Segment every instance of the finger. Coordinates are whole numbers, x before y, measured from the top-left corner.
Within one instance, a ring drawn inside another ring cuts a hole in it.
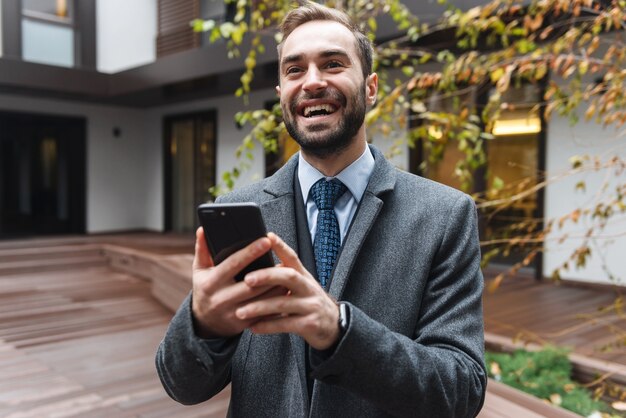
[[[281,261],[282,265],[293,268],[299,272],[303,274],[309,275],[309,273],[303,265],[300,260],[296,252],[283,241],[280,237],[273,233],[268,233],[268,237],[272,244],[272,248],[276,255]]]
[[[279,316],[300,315],[310,312],[312,308],[304,299],[287,296],[279,296],[270,298],[263,298],[247,304],[237,309],[235,313],[236,317],[241,320],[251,320],[263,317]]]
[[[214,266],[214,264],[208,249],[204,235],[204,231],[202,227],[198,227],[196,231],[195,254],[193,265],[193,269],[200,269],[212,267]]]
[[[237,282],[225,287],[221,287],[218,292],[215,293],[213,297],[213,302],[217,304],[224,303],[232,306],[236,306],[256,300],[257,300],[263,297],[272,297],[280,295],[279,293],[272,293],[273,287],[263,286],[252,288],[241,282]]]
[[[271,242],[267,237],[263,237],[256,240],[242,249],[234,253],[221,262],[216,268],[216,273],[222,277],[226,277],[231,279],[234,277],[247,266],[262,255],[268,252],[271,248]]]
[[[285,296],[290,294],[288,290],[283,287],[279,286],[275,286],[271,287],[265,286],[261,288],[248,286],[249,288],[254,290],[261,289],[268,289],[254,297],[248,299],[248,302],[252,302],[256,300],[272,298],[278,296]]]
[[[282,287],[288,290],[293,294],[298,295],[302,295],[313,294],[322,287],[314,280],[310,280],[304,275],[292,268],[288,267],[273,267],[271,268],[261,269],[248,273],[244,278],[245,284],[253,288],[258,286],[271,287]]]

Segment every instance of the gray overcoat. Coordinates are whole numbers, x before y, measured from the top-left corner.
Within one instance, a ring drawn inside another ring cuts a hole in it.
[[[165,389],[172,398],[184,404],[204,402],[232,382],[232,390],[229,417],[375,417],[398,416],[433,417],[471,417],[477,414],[483,403],[486,386],[482,310],[483,279],[481,272],[475,205],[470,197],[456,190],[394,168],[375,147],[371,147],[375,160],[374,170],[338,259],[329,292],[335,299],[348,302],[350,320],[348,329],[333,353],[306,352],[304,342],[300,337],[287,334],[255,335],[247,331],[231,339],[203,340],[194,334],[188,296],[174,317],[158,350],[156,359],[157,369]],[[294,204],[294,175],[297,165],[297,155],[273,176],[223,197],[222,202],[254,201],[260,205],[268,230],[276,233],[292,248],[298,250]],[[309,357],[314,384],[310,401],[306,383],[305,354]]]

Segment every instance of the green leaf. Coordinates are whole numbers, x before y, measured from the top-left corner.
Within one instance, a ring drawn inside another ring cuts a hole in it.
[[[502,190],[504,186],[504,182],[500,177],[496,176],[495,176],[492,183],[492,188],[495,190]]]
[[[377,29],[377,23],[375,18],[374,17],[370,17],[368,20],[368,25],[372,32],[375,32]]]

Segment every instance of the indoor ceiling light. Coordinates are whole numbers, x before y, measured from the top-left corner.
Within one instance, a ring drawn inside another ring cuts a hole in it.
[[[532,134],[541,132],[541,119],[537,116],[530,116],[525,118],[505,119],[500,119],[496,120],[493,127],[492,134],[496,136],[516,135],[527,134]]]

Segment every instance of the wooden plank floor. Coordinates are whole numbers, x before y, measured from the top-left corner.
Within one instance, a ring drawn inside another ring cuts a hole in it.
[[[623,342],[626,335],[626,316],[613,311],[601,312],[603,308],[610,307],[626,289],[618,287],[596,287],[563,282],[557,283],[547,280],[539,282],[532,278],[522,275],[505,280],[495,293],[484,292],[484,299],[485,332],[522,341],[541,344],[550,343],[571,348],[576,353],[598,359],[626,365],[626,346]],[[492,275],[487,272],[485,275],[488,282]]]
[[[59,272],[34,273],[0,277],[0,416],[9,418],[70,417],[224,417],[228,404],[228,390],[222,393],[208,405],[184,407],[169,399],[159,383],[154,366],[154,353],[172,314],[151,297],[148,282],[103,267]]]

